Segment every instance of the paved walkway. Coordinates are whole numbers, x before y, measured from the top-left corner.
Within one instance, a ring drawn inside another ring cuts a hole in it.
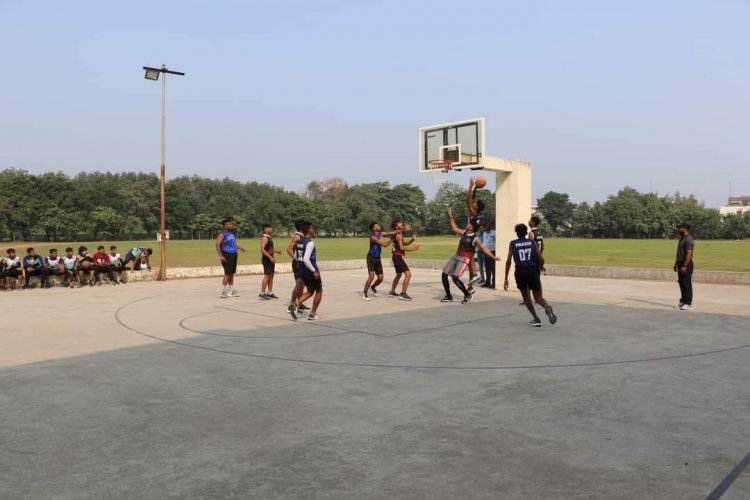
[[[218,299],[216,280],[187,280],[74,290],[58,289],[0,293],[4,314],[0,358],[0,498],[705,498],[750,450],[750,306],[750,286],[696,285],[695,311],[676,311],[677,283],[547,277],[544,291],[559,316],[558,325],[533,329],[516,293],[480,289],[471,305],[441,304],[438,272],[417,269],[410,291],[412,303],[379,297],[365,303],[358,295],[362,271],[327,272],[321,322],[293,321],[284,310],[285,301],[259,301],[259,277],[238,278],[239,299]],[[750,472],[745,471],[722,498],[750,497]],[[277,293],[285,298],[290,290],[289,275],[277,278]]]

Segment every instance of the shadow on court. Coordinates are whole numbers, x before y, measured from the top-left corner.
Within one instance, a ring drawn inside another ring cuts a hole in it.
[[[693,312],[688,314],[647,307],[622,307],[560,301],[563,281],[548,280],[546,289],[560,319],[555,327],[531,328],[515,294],[482,293],[472,305],[436,305],[434,280],[415,281],[412,304],[379,298],[368,303],[353,302],[348,284],[355,274],[329,273],[324,322],[294,321],[284,313],[283,302],[260,302],[250,297],[230,302],[207,296],[215,287],[209,282],[171,282],[162,287],[135,286],[114,301],[101,324],[118,327],[101,335],[129,338],[135,345],[3,368],[0,372],[0,466],[5,471],[0,486],[3,498],[604,498],[705,498],[746,455],[750,420],[747,316]],[[744,471],[728,489],[725,498],[746,498],[750,493]]]

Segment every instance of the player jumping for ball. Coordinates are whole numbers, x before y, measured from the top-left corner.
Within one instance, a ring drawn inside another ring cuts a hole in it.
[[[469,187],[466,198],[466,204],[468,212],[468,220],[476,228],[478,228],[479,224],[484,222],[484,201],[476,199],[476,189],[485,186],[478,186],[475,178],[471,177],[469,181]],[[470,278],[469,287],[471,288],[474,283],[478,282],[479,278],[476,267],[476,264],[472,258],[469,263]]]
[[[543,297],[540,276],[544,261],[536,242],[527,238],[528,227],[523,224],[516,224],[515,229],[517,239],[510,242],[505,269],[504,290],[508,290],[509,285],[508,277],[512,260],[515,264],[515,276],[516,284],[523,298],[525,305],[534,318],[529,325],[536,327],[541,327],[541,321],[535,310],[529,291],[533,293],[534,300],[543,307],[551,324],[555,324],[557,320],[552,308]]]
[[[475,229],[473,221],[469,221],[464,229],[459,228],[455,221],[451,208],[448,208],[448,215],[451,227],[454,233],[460,236],[459,244],[455,255],[445,266],[442,273],[442,282],[446,295],[440,302],[453,302],[453,298],[451,292],[448,278],[450,275],[454,283],[464,293],[464,298],[461,303],[466,304],[470,302],[473,296],[474,291],[467,288],[460,279],[465,269],[473,259],[474,249],[476,247],[480,249],[488,258],[495,260],[500,260],[500,258],[495,256],[481,241],[475,234]]]

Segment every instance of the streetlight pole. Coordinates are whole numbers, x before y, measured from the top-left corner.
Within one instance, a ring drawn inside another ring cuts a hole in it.
[[[165,192],[165,145],[166,115],[166,86],[167,74],[171,74],[183,76],[186,73],[168,70],[163,64],[161,68],[142,67],[145,71],[145,78],[151,80],[155,81],[159,79],[159,75],[163,73],[162,83],[161,104],[161,149],[160,182],[160,262],[158,281],[166,281],[166,224],[165,209],[166,205]]]

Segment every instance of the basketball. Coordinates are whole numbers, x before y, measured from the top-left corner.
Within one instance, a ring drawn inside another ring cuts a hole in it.
[[[487,184],[487,179],[484,177],[477,177],[476,182],[476,184],[475,182],[477,188],[484,188]]]

